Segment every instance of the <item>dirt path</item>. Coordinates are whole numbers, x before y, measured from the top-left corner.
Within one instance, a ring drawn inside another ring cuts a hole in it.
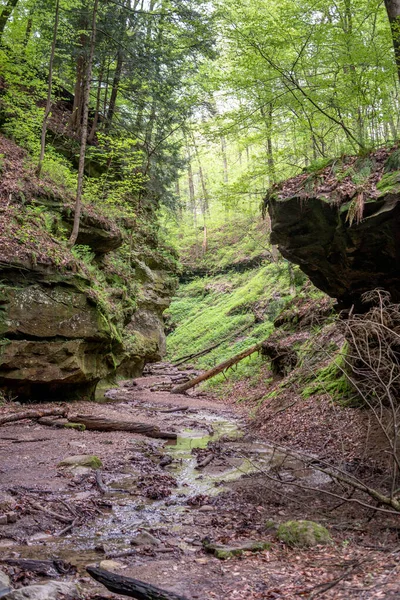
[[[175,430],[179,439],[173,443],[124,432],[100,432],[54,429],[29,421],[0,427],[0,514],[11,512],[16,520],[0,526],[0,557],[55,559],[60,558],[72,565],[70,572],[59,577],[79,581],[85,596],[112,597],[86,575],[85,566],[96,563],[121,574],[144,580],[192,599],[251,600],[258,598],[308,598],[315,585],[339,579],[338,583],[324,593],[324,598],[397,598],[400,593],[400,553],[380,552],[367,546],[396,543],[397,530],[390,529],[389,524],[377,523],[366,532],[351,513],[338,515],[327,512],[319,497],[307,505],[307,500],[279,495],[266,486],[260,470],[278,466],[279,457],[271,458],[271,450],[266,444],[247,436],[245,420],[232,407],[203,396],[181,396],[168,394],[167,388],[181,376],[167,365],[157,365],[149,375],[110,391],[104,403],[74,403],[69,412],[157,424],[164,430]],[[332,546],[292,551],[278,542],[268,522],[279,522],[294,518],[312,518],[329,525],[335,542]],[[235,544],[257,540],[270,543],[270,549],[222,561],[204,551],[204,538],[224,544]],[[108,491],[100,490],[93,470],[83,467],[76,469],[58,466],[61,461],[74,455],[96,455],[102,462],[101,479]],[[38,576],[14,567],[8,569],[16,586],[40,580]],[[2,412],[14,412],[23,408],[9,404]],[[64,517],[64,522],[48,514],[38,506]],[[313,478],[315,473],[303,473],[304,478]],[[149,534],[135,541],[136,535]]]

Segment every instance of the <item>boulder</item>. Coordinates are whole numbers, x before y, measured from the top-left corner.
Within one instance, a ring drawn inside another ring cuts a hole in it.
[[[281,253],[288,260],[299,265],[317,287],[338,300],[340,309],[356,305],[357,310],[363,310],[360,299],[364,292],[377,288],[383,288],[389,291],[395,303],[400,301],[400,183],[400,172],[384,175],[376,186],[378,174],[372,173],[371,180],[375,175],[374,185],[366,188],[366,193],[351,188],[350,197],[343,194],[339,201],[337,194],[328,191],[323,179],[329,177],[325,171],[319,174],[319,183],[306,190],[307,179],[290,180],[268,195],[266,201],[271,219],[271,243],[278,246]],[[362,217],[355,218],[358,202]]]
[[[87,467],[93,469],[98,469],[102,467],[102,462],[97,456],[93,455],[77,455],[68,457],[60,462],[57,467],[73,467],[71,468],[80,467]]]
[[[312,521],[302,520],[297,521],[287,521],[279,526],[276,533],[278,539],[289,546],[296,547],[310,547],[318,545],[331,543],[332,539],[327,529],[323,526]]]
[[[20,588],[11,592],[4,597],[8,600],[57,600],[60,598],[65,599],[63,598],[73,599],[79,597],[78,591],[76,585],[72,583],[56,582],[52,581],[43,585],[34,585]]]
[[[0,598],[4,597],[12,591],[12,589],[10,586],[10,580],[9,578],[4,572],[0,571]]]
[[[130,541],[131,545],[136,546],[159,546],[160,544],[160,540],[151,534],[145,531],[139,533]]]

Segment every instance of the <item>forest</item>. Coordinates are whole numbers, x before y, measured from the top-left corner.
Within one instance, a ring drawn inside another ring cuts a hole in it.
[[[130,597],[140,600],[399,599],[400,595],[400,1],[391,0],[0,0],[0,597],[9,600],[97,600]]]

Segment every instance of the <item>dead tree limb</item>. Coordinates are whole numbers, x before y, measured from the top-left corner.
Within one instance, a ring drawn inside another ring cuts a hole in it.
[[[28,419],[39,419],[46,416],[59,416],[63,417],[67,415],[67,408],[54,408],[52,409],[29,410],[4,416],[0,418],[0,426],[6,423],[18,421]]]
[[[193,353],[189,355],[186,355],[177,359],[173,363],[175,367],[179,366],[190,360],[195,358],[199,358],[209,353],[224,343],[237,336],[243,333],[255,325],[253,321],[252,323],[225,337],[218,342],[196,353]]]
[[[86,569],[90,576],[101,583],[110,591],[114,593],[131,597],[137,600],[188,600],[187,597],[181,596],[174,593],[166,591],[146,583],[130,578],[118,575],[107,571],[103,569],[90,566]]]
[[[142,434],[149,437],[167,439],[176,439],[178,435],[174,432],[169,432],[161,431],[158,426],[142,423],[137,423],[121,421],[88,415],[76,415],[69,418],[70,422],[85,424],[87,430],[104,431],[123,431]]]
[[[184,384],[174,387],[170,393],[177,394],[183,393],[188,390],[202,382],[207,380],[223,372],[227,369],[236,364],[245,358],[258,351],[261,347],[261,342],[227,360],[221,363],[213,368]]]
[[[44,507],[38,503],[30,500],[30,504],[33,509],[39,511],[64,523],[70,524],[73,520],[71,517],[67,517]]]

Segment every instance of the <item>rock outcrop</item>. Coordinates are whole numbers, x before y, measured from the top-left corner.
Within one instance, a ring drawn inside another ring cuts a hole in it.
[[[400,171],[390,171],[387,166],[391,156],[386,151],[381,151],[368,158],[369,169],[362,182],[356,176],[365,168],[365,160],[357,172],[357,158],[350,159],[344,164],[342,177],[337,173],[332,177],[332,165],[317,173],[300,176],[277,187],[269,193],[266,200],[272,224],[271,242],[277,245],[283,256],[291,262],[298,264],[316,286],[338,301],[340,307],[348,307],[354,304],[361,310],[360,300],[362,293],[375,288],[383,288],[389,291],[394,301],[400,301]]]
[[[71,253],[66,244],[73,220],[71,198],[63,199],[60,190],[46,188],[34,175],[25,177],[24,196],[14,189],[15,181],[12,172],[24,173],[24,152],[13,143],[0,136],[0,150],[4,150],[3,177],[0,181],[0,391],[23,400],[61,400],[73,398],[93,398],[98,381],[117,375],[138,376],[146,362],[158,362],[165,352],[165,338],[162,313],[167,308],[175,289],[174,260],[168,249],[161,246],[155,234],[146,234],[144,222],[117,223],[92,206],[84,206],[77,246]]]

